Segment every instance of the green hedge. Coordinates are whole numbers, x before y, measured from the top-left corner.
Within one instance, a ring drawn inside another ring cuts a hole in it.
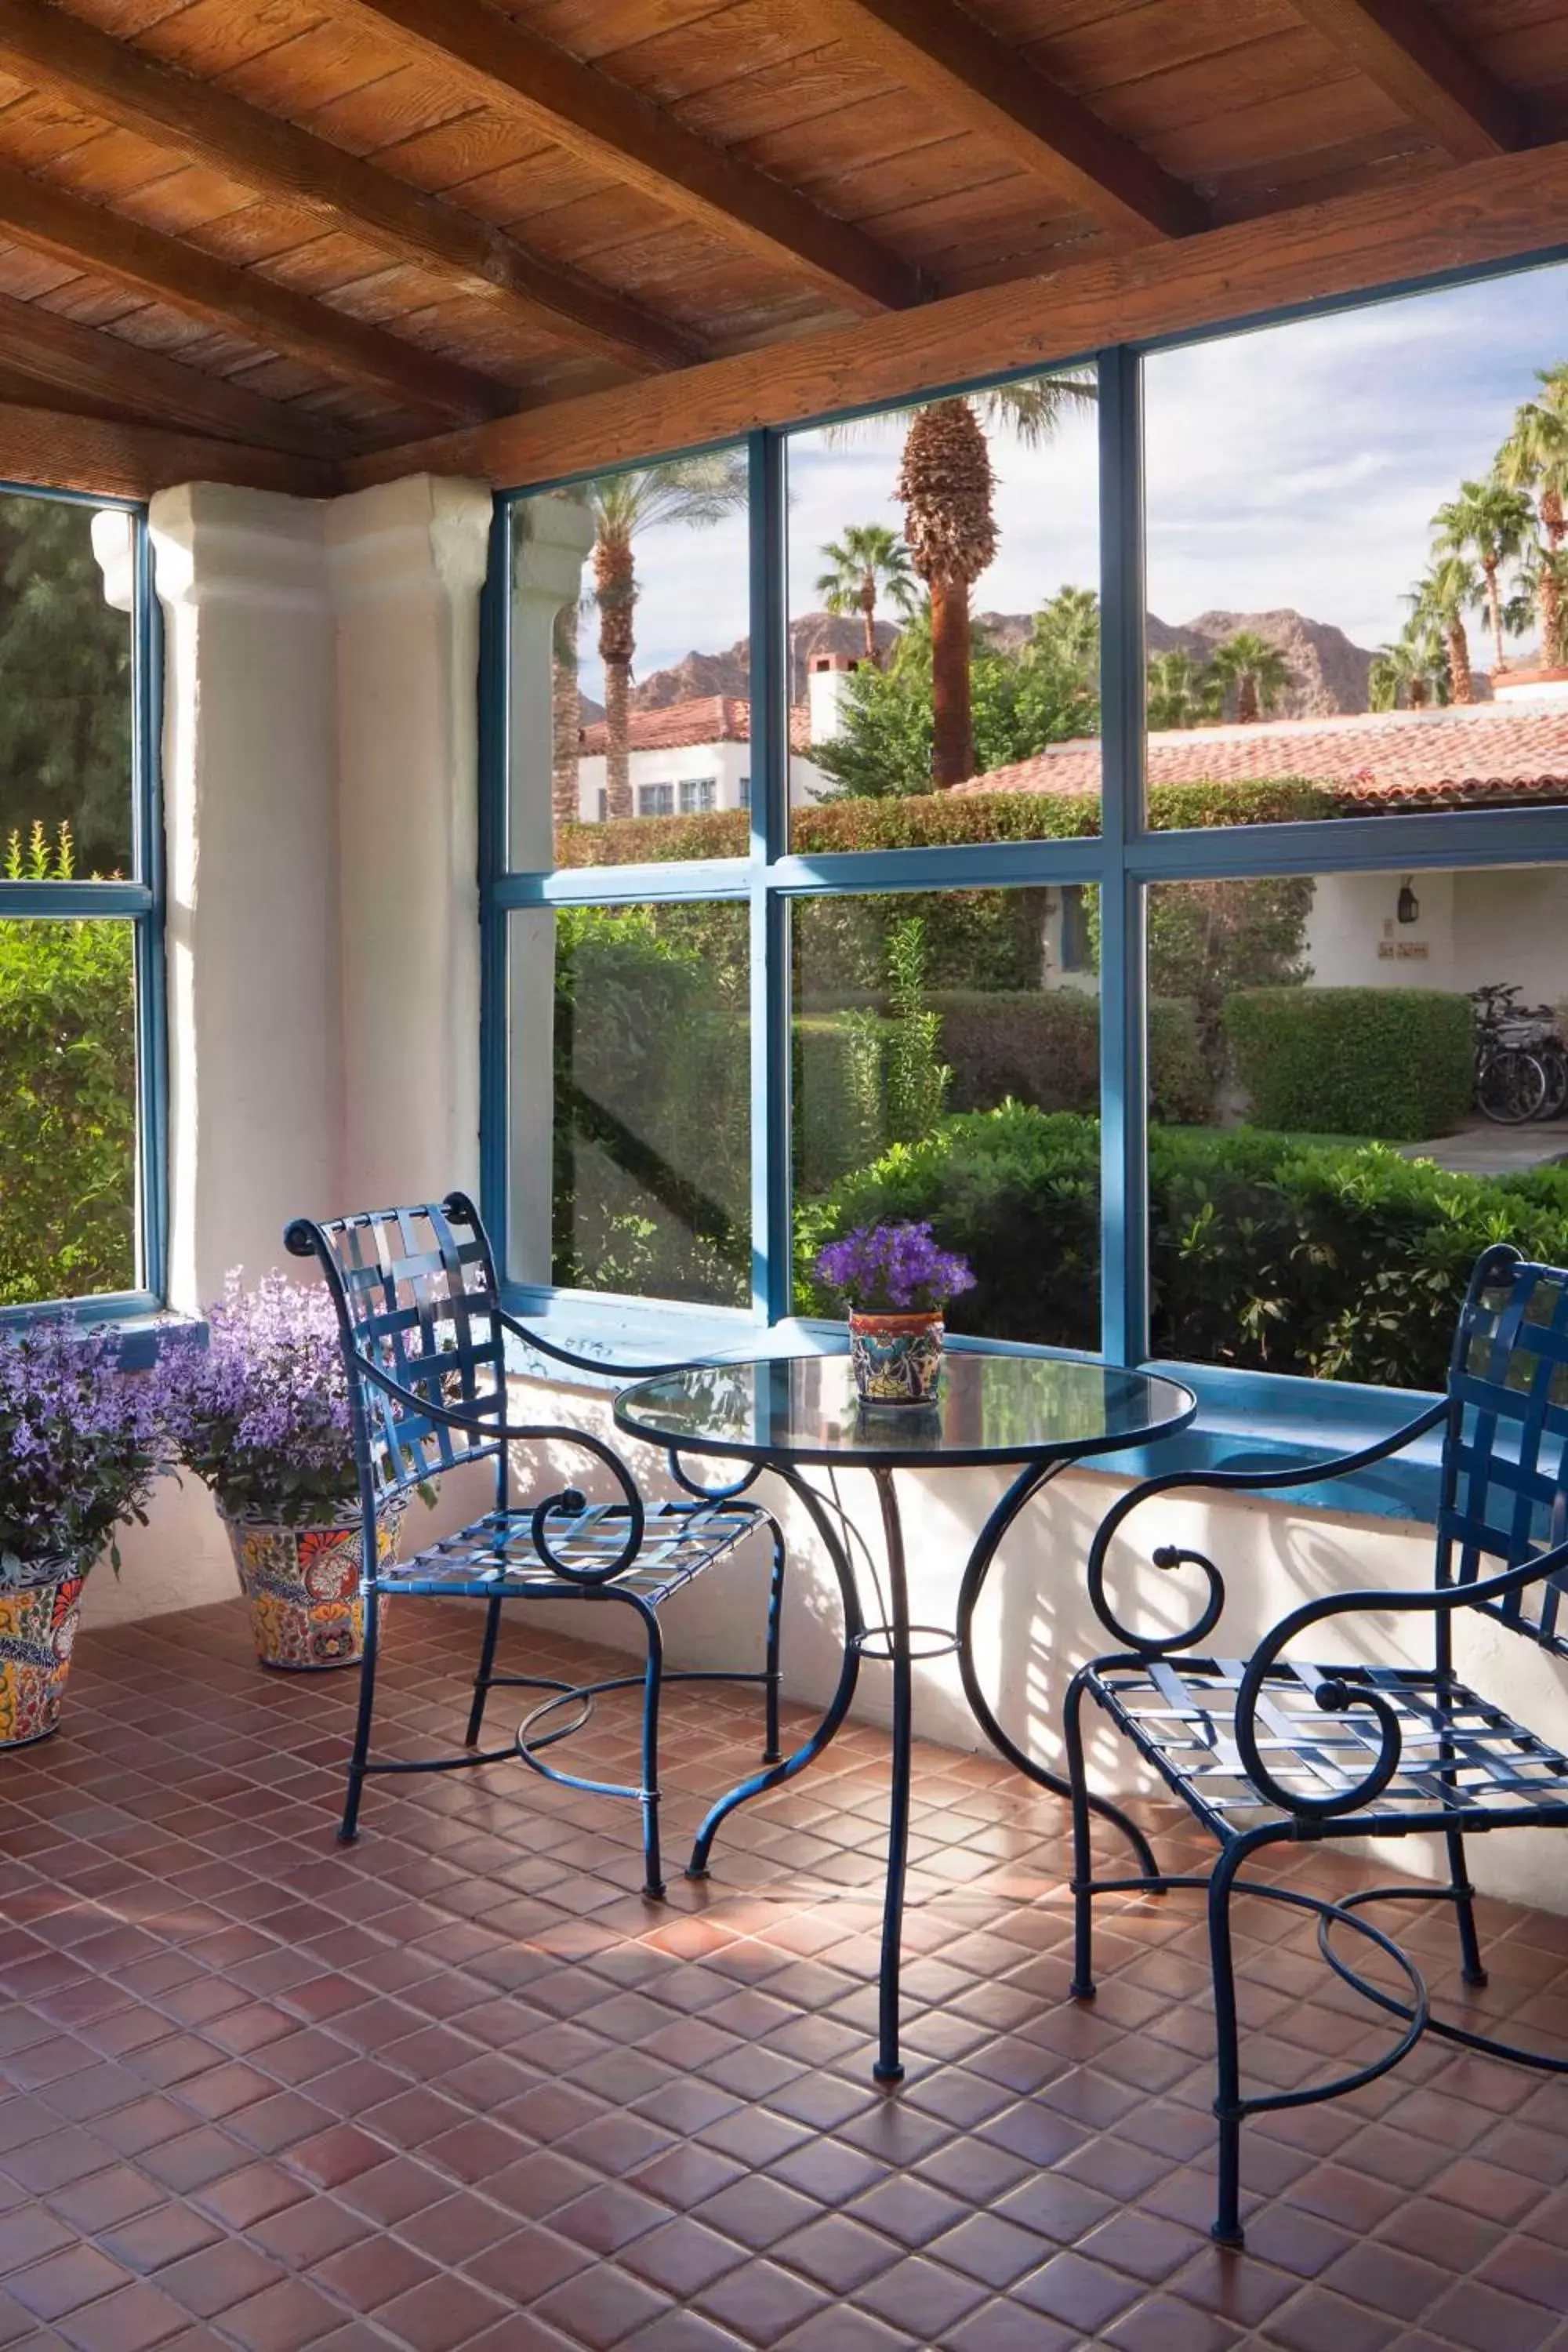
[[[1286,987],[1233,992],[1225,1002],[1224,1028],[1236,1076],[1249,1097],[1254,1123],[1268,1128],[1407,1141],[1447,1134],[1470,1107],[1473,1089],[1472,1017],[1463,995],[1415,989]]]
[[[1447,1173],[1375,1144],[1315,1142],[1247,1128],[1229,1133],[1155,1127],[1151,1133],[1151,1247],[1154,1353],[1190,1360],[1406,1387],[1441,1388],[1455,1318],[1474,1258],[1490,1243],[1510,1239],[1528,1255],[1560,1264],[1568,1253],[1568,1170],[1548,1168],[1496,1180]],[[904,1217],[931,1218],[940,1241],[970,1255],[979,1284],[953,1309],[954,1328],[1087,1349],[1099,1345],[1099,1129],[1094,1119],[1015,1105],[952,1118],[926,1144],[895,1150],[797,1213],[797,1301],[803,1311],[830,1311],[809,1272],[820,1243],[862,1223]]]
[[[950,1103],[954,1111],[990,1110],[1011,1097],[1046,1110],[1096,1111],[1100,1095],[1100,1008],[1097,995],[1067,989],[1046,992],[938,992],[929,1001],[941,1020],[941,1055],[954,1071]],[[1211,1111],[1213,1088],[1192,1003],[1156,997],[1150,1005],[1150,1069],[1152,1102],[1157,1118],[1201,1124]]]

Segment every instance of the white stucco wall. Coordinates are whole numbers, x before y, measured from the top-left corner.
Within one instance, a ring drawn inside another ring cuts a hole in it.
[[[1568,999],[1568,873],[1558,867],[1521,867],[1460,873],[1418,872],[1409,877],[1420,911],[1415,923],[1400,924],[1396,907],[1404,876],[1397,873],[1333,876],[1318,880],[1308,925],[1306,958],[1317,986],[1413,986],[1464,992],[1488,982],[1505,981],[1520,984],[1525,1002],[1559,1004]]]

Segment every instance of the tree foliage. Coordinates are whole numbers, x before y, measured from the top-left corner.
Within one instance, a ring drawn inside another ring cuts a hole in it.
[[[26,835],[37,822],[54,838],[63,824],[70,828],[79,872],[124,873],[130,863],[132,796],[132,631],[128,616],[109,607],[90,539],[90,510],[73,503],[0,494],[0,840]]]

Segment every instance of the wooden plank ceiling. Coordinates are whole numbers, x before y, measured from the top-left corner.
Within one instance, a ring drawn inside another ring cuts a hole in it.
[[[752,415],[792,415],[853,396],[854,355],[941,351],[950,323],[987,321],[971,363],[1007,364],[1006,322],[1101,287],[1100,340],[1117,332],[1117,288],[1188,287],[1186,318],[1237,315],[1215,275],[1226,253],[1302,252],[1375,220],[1392,278],[1451,194],[1456,258],[1568,242],[1560,143],[1568,141],[1568,0],[0,0],[0,473],[133,494],[193,474],[318,492],[395,473],[416,458],[516,480],[574,443],[562,418],[606,416],[624,445],[643,388],[655,447],[719,385],[745,384]],[[769,403],[770,352],[788,404]]]

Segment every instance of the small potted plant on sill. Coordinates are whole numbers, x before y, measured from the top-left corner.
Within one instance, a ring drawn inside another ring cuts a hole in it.
[[[237,1270],[228,1276],[223,1297],[208,1313],[206,1345],[194,1339],[164,1353],[163,1410],[178,1458],[208,1485],[225,1525],[250,1613],[258,1659],[264,1666],[289,1671],[319,1671],[357,1664],[363,1652],[363,1606],[360,1591],[362,1521],[346,1383],[334,1311],[325,1289],[297,1285],[275,1272],[247,1291]],[[405,1497],[384,1505],[377,1527],[378,1552],[384,1560],[395,1556]]]
[[[943,1309],[949,1300],[973,1286],[975,1280],[964,1257],[938,1247],[929,1222],[861,1227],[822,1249],[816,1262],[817,1276],[843,1297],[847,1307],[852,1360],[858,1393],[863,1404],[921,1407],[934,1402],[941,1374],[944,1332]]]
[[[119,1336],[106,1327],[82,1328],[67,1317],[36,1324],[0,1336],[0,1747],[22,1746],[45,1738],[57,1729],[74,1644],[85,1578],[106,1547],[117,1573],[120,1563],[114,1530],[132,1517],[145,1524],[145,1507],[156,1479],[171,1466],[153,1382],[121,1372]]]

